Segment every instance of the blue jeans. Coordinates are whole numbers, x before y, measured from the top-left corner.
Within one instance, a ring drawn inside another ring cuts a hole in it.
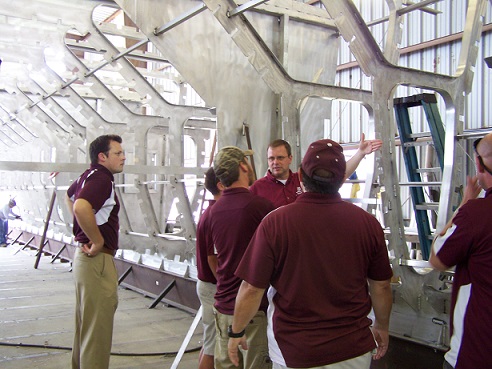
[[[0,220],[0,244],[5,244],[7,243],[8,225],[8,220]]]

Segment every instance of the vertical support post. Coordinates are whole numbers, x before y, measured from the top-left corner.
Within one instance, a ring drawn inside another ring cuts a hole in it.
[[[252,150],[252,146],[249,129],[249,125],[248,125],[245,123],[243,123],[243,135],[245,135],[246,136],[247,144],[248,149]],[[255,164],[253,155],[251,155],[250,158],[250,163],[253,170],[254,180],[256,180],[257,179],[256,172]]]
[[[39,251],[36,257],[36,262],[35,260],[34,268],[37,269],[41,257],[45,242],[48,228],[56,197],[56,189],[55,187],[52,194],[49,208],[45,223],[41,241]]]
[[[214,137],[213,143],[210,155],[209,163],[209,167],[211,167],[213,163],[214,155],[216,147],[217,139],[217,132],[215,132]],[[200,207],[199,217],[201,217],[201,216],[203,212],[203,208],[205,200],[206,195],[206,191],[205,189],[202,197],[202,201]]]

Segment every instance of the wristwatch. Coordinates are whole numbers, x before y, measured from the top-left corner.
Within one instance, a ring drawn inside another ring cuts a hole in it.
[[[235,333],[234,333],[232,329],[232,325],[229,325],[228,328],[228,337],[231,338],[239,338],[243,337],[245,333],[245,329],[244,328],[241,332]]]

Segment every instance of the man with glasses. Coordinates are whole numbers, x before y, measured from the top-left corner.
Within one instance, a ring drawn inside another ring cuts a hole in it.
[[[392,273],[383,231],[378,221],[363,209],[342,200],[338,191],[346,175],[346,164],[342,147],[332,140],[324,139],[310,144],[303,158],[298,175],[305,190],[294,203],[278,208],[263,219],[251,241],[236,271],[236,275],[243,280],[238,293],[232,326],[234,332],[242,331],[248,324],[260,304],[266,290],[268,297],[268,332],[269,350],[274,369],[308,368],[315,369],[369,369],[372,358],[378,359],[386,353],[389,342],[389,322],[392,303],[390,280]],[[246,337],[232,337],[229,341],[229,354],[233,363],[237,363],[238,355],[249,337],[246,327]],[[373,307],[375,322],[367,317]]]
[[[292,153],[290,144],[286,141],[281,139],[277,139],[269,144],[267,151],[268,166],[268,170],[265,176],[254,182],[250,189],[253,194],[263,197],[269,200],[274,204],[275,208],[292,203],[303,192],[302,190],[297,172],[293,173],[290,168],[292,161]],[[365,135],[362,133],[358,150],[352,158],[347,161],[347,170],[345,176],[344,181],[355,171],[363,158],[367,155],[379,149],[382,145],[382,140],[365,140]]]
[[[474,142],[475,155],[476,177],[468,177],[462,201],[458,210],[434,240],[430,260],[434,268],[443,271],[455,266],[451,299],[450,324],[450,349],[445,355],[444,368],[464,369],[485,368],[492,368],[492,352],[489,345],[492,340],[492,219],[492,133]],[[477,198],[482,189],[485,190],[485,198]]]
[[[118,248],[119,218],[118,213],[120,207],[114,184],[114,174],[122,172],[125,161],[125,155],[121,145],[122,139],[117,135],[103,135],[95,139],[89,146],[91,165],[68,189],[65,198],[67,206],[73,217],[73,233],[78,244],[73,263],[73,275],[75,283],[76,304],[75,311],[75,331],[72,352],[72,369],[107,369],[109,365],[112,340],[114,315],[118,304],[117,288],[118,284],[117,273],[113,258]]]

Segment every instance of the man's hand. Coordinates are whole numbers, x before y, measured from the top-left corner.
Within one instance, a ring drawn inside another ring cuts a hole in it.
[[[104,246],[98,246],[92,243],[93,242],[88,242],[90,243],[83,244],[81,248],[83,253],[90,257],[91,256],[95,256],[100,253],[103,247]]]
[[[382,147],[383,141],[378,139],[372,140],[365,140],[365,135],[363,132],[361,135],[361,140],[359,146],[359,151],[364,154],[366,155],[370,154],[375,151],[376,151]]]
[[[379,329],[375,327],[371,327],[375,340],[377,344],[376,353],[373,354],[373,360],[377,360],[383,357],[386,353],[388,348],[389,342],[389,334],[388,330]]]
[[[467,176],[467,183],[465,188],[461,205],[464,205],[468,200],[477,198],[483,188],[480,185],[476,176],[473,177]]]
[[[231,361],[235,366],[239,366],[239,361],[238,348],[240,345],[242,349],[247,350],[248,348],[246,337],[246,335],[242,336],[244,337],[238,338],[230,338],[228,344],[228,351],[229,357]]]

